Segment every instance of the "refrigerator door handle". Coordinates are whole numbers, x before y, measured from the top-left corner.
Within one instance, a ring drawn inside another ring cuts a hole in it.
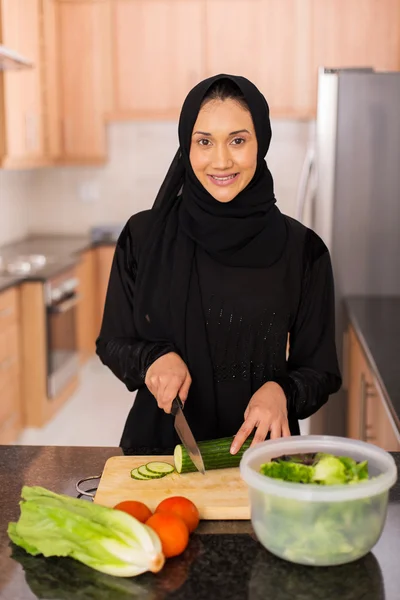
[[[295,210],[295,217],[298,221],[303,222],[304,218],[305,209],[308,197],[307,193],[311,183],[313,183],[312,196],[315,192],[315,182],[316,178],[314,173],[315,169],[315,152],[314,147],[310,146],[307,151],[300,176],[296,197]]]

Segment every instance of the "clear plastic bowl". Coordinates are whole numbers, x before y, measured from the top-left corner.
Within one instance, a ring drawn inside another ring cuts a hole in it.
[[[326,436],[293,436],[264,442],[246,451],[240,463],[241,476],[249,487],[252,525],[261,544],[275,555],[292,562],[306,565],[325,566],[344,564],[358,559],[368,553],[380,537],[386,519],[389,490],[397,480],[396,464],[389,453],[371,444],[346,438]],[[309,452],[323,452],[341,456],[347,456],[359,461],[367,460],[370,479],[356,484],[323,486],[288,482],[270,478],[259,473],[262,464],[282,455]]]

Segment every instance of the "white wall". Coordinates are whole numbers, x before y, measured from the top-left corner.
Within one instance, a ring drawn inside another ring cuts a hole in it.
[[[16,172],[0,172],[0,184],[5,182],[6,194],[0,189],[0,244],[22,237],[26,232],[35,233],[45,232],[78,234],[87,232],[92,226],[102,224],[122,224],[134,213],[150,207],[177,148],[177,125],[173,122],[113,123],[108,128],[109,162],[101,167],[63,167],[40,169],[28,173]],[[293,216],[297,184],[309,137],[310,124],[306,122],[290,121],[273,121],[272,125],[273,135],[267,160],[275,182],[275,191],[280,210]]]

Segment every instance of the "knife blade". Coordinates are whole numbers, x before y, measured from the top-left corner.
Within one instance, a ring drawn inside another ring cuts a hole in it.
[[[203,459],[199,448],[183,412],[183,405],[178,395],[173,401],[171,411],[172,415],[175,416],[174,426],[181,441],[188,453],[192,461],[200,473],[201,472],[204,476],[205,471]]]

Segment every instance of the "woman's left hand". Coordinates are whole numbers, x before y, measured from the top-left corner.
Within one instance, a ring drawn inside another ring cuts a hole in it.
[[[270,438],[274,439],[291,435],[289,429],[287,411],[287,402],[286,397],[281,387],[276,383],[271,381],[264,384],[252,397],[244,414],[244,422],[240,429],[236,435],[231,447],[231,453],[236,454],[240,449],[245,441],[255,428],[257,428],[253,441],[251,445],[252,446],[265,440],[270,430],[271,432]]]

